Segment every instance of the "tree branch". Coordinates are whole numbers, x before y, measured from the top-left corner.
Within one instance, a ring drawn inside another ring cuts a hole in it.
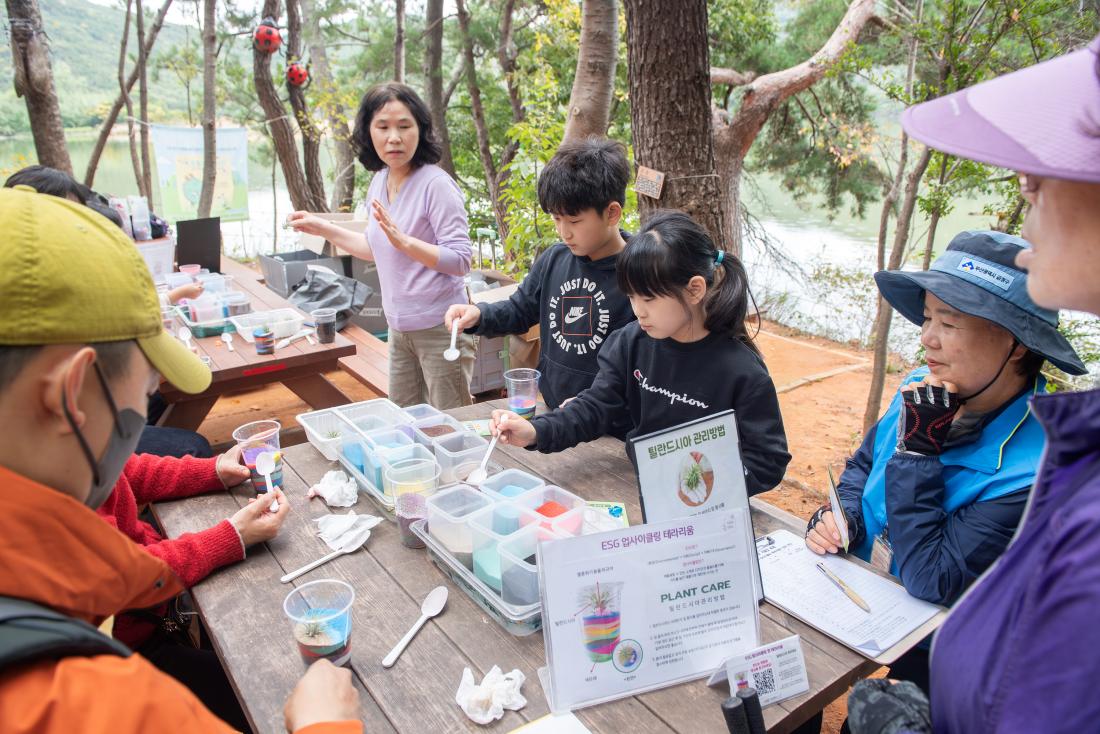
[[[732,87],[736,87],[743,86],[752,82],[757,76],[755,72],[743,72],[731,69],[712,67],[710,69],[710,79],[712,84],[723,84]]]

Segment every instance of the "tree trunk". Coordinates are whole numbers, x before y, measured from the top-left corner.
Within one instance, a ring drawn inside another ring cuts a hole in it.
[[[721,176],[726,199],[723,208],[728,212],[729,236],[733,252],[741,252],[741,220],[739,186],[745,156],[771,114],[786,99],[808,88],[821,79],[858,38],[864,27],[875,16],[875,0],[852,0],[844,16],[825,44],[809,59],[787,69],[758,77],[716,68],[710,78],[712,82],[729,84],[742,79],[748,82],[737,112],[730,118],[718,111],[714,116],[715,150],[719,151],[717,168]]]
[[[516,76],[518,51],[514,39],[514,22],[515,0],[506,0],[502,9],[500,28],[500,39],[497,50],[499,62],[503,71],[512,111],[512,124],[522,122],[525,118],[525,110]],[[509,140],[502,151],[497,168],[497,191],[502,191],[509,174],[509,165],[514,159],[519,149],[517,140]],[[514,258],[514,251],[509,250],[505,256],[510,260]]]
[[[139,75],[139,69],[135,68],[127,79],[123,89],[112,105],[102,125],[86,169],[84,184],[89,187],[93,187],[96,170],[103,151],[123,106],[126,95],[136,82]],[[150,56],[153,45],[164,23],[165,18],[173,0],[166,0],[157,14],[146,38],[144,50],[146,59]]]
[[[729,248],[727,209],[719,187],[711,131],[711,100],[706,0],[685,0],[674,5],[662,0],[625,0],[632,137],[636,163],[665,173],[663,190],[659,201],[642,195],[637,198],[643,222],[656,208],[677,208],[686,211],[709,233],[719,247]]]
[[[306,180],[310,196],[309,210],[315,212],[327,212],[328,208],[320,159],[321,134],[314,123],[306,101],[303,87],[296,86],[287,81],[286,85],[290,102],[302,134],[302,146]],[[287,0],[288,34],[286,51],[288,62],[296,61],[301,62],[301,21],[299,11],[298,0]]]
[[[311,196],[298,155],[297,146],[292,126],[272,80],[270,65],[271,55],[253,48],[254,82],[258,98],[264,113],[276,156],[280,164],[292,204],[296,210],[310,210]],[[261,17],[280,17],[280,0],[264,0]]]
[[[864,434],[877,422],[881,405],[882,394],[884,386],[888,351],[888,339],[892,315],[892,308],[883,298],[879,297],[873,336],[874,352],[874,364],[871,384],[863,422]],[[906,176],[906,188],[904,200],[897,219],[894,239],[886,269],[893,270],[899,269],[908,239],[913,215],[915,210],[920,183],[931,159],[932,150],[925,147],[913,170]]]
[[[6,0],[11,42],[15,92],[17,96],[24,97],[39,163],[72,174],[72,165],[66,142],[56,89],[54,85],[48,40],[44,30],[37,0]]]
[[[394,80],[400,83],[405,82],[405,5],[405,0],[395,0],[395,29],[394,52]]]
[[[144,184],[139,155],[134,121],[132,100],[126,87],[125,70],[126,52],[128,43],[131,13],[134,0],[127,0],[123,34],[120,43],[120,53],[118,69],[118,81],[124,98],[127,115],[126,121],[131,162],[139,195],[145,196]]]
[[[425,59],[425,76],[428,81],[428,103],[431,111],[432,121],[442,148],[442,156],[439,165],[453,177],[455,173],[451,143],[446,118],[446,104],[444,100],[443,67],[443,0],[427,0],[426,15],[425,19],[427,40]]]
[[[331,211],[350,211],[353,205],[355,170],[355,158],[351,143],[346,111],[335,90],[328,62],[326,46],[320,27],[319,19],[313,5],[313,0],[299,0],[302,18],[302,41],[308,49],[312,65],[311,71],[312,85],[317,86],[329,101],[324,105],[335,154],[335,171],[330,206]]]
[[[204,0],[203,10],[204,14],[202,28],[203,62],[203,110],[202,114],[203,154],[202,184],[197,213],[198,218],[210,217],[216,180],[216,161],[217,157],[216,136],[216,0]]]
[[[564,136],[564,140],[594,136],[605,137],[609,124],[615,81],[618,44],[618,17],[617,0],[584,0],[582,26],[576,72],[569,103]]]
[[[137,64],[139,71],[139,97],[140,143],[142,185],[144,189],[150,211],[154,209],[152,174],[150,156],[150,139],[148,105],[147,63],[148,58],[145,53],[145,40],[144,13],[142,0],[135,0],[136,16],[136,24],[138,52]]]
[[[496,166],[491,153],[488,130],[477,80],[473,41],[470,31],[469,15],[466,10],[464,0],[456,0],[459,21],[463,42],[467,88],[471,99],[471,106],[477,135],[479,154],[482,164],[491,203],[501,243],[506,239],[508,231],[505,215],[505,207],[502,200]]]

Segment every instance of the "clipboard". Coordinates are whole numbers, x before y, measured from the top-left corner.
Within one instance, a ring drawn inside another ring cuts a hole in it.
[[[850,538],[848,521],[842,504],[840,500],[836,482],[830,466],[827,468],[829,483],[829,499],[830,505],[841,539],[841,547],[845,553],[849,552]]]

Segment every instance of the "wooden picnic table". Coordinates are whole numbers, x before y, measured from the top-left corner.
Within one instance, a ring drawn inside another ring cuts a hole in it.
[[[506,732],[549,713],[536,671],[546,663],[542,634],[516,638],[505,631],[435,567],[424,551],[403,547],[396,525],[386,520],[374,530],[366,547],[298,578],[295,585],[323,578],[340,578],[355,587],[351,666],[360,696],[360,714],[368,732],[432,732],[477,731]],[[293,508],[276,540],[252,549],[244,562],[220,571],[192,589],[195,603],[253,728],[258,732],[283,732],[283,703],[304,669],[281,605],[293,585],[279,583],[280,576],[330,552],[316,534],[312,519],[333,512],[346,512],[306,498],[306,489],[339,465],[328,462],[308,443],[285,450],[284,489]],[[873,670],[877,665],[765,602],[760,614],[762,642],[801,634],[811,691],[763,710],[769,732],[788,733]],[[581,710],[575,713],[592,732],[689,732],[693,734],[726,734],[720,704],[728,694],[727,686],[709,688],[700,680]],[[632,523],[641,519],[635,475],[620,442],[605,437],[553,456],[499,445],[493,460],[505,467],[521,468],[589,499],[625,502]],[[453,700],[464,667],[470,667],[478,681],[495,664],[506,672],[518,667],[526,676],[523,692],[528,706],[485,728],[471,723]],[[235,490],[157,505],[154,510],[169,536],[210,527],[246,503],[250,495],[244,487]],[[381,661],[418,617],[421,600],[440,583],[450,588],[447,610],[424,627],[392,669],[383,669]],[[753,497],[752,520],[757,536],[782,528],[802,533],[804,521]],[[504,400],[449,411],[460,420],[487,418],[494,407],[504,407]],[[357,513],[382,514],[369,498],[361,497],[354,509]]]
[[[157,425],[169,426],[197,430],[220,396],[281,382],[314,409],[320,409],[351,402],[344,394],[324,377],[323,373],[339,369],[339,359],[356,354],[355,344],[339,333],[332,344],[310,344],[302,338],[270,355],[257,355],[254,345],[234,333],[234,351],[230,352],[219,335],[194,340],[200,354],[211,357],[213,380],[211,386],[200,395],[186,395],[167,383],[162,383],[161,391],[169,405]],[[246,266],[222,256],[222,273],[234,276],[234,288],[250,295],[253,311],[296,307],[260,282],[260,275]]]

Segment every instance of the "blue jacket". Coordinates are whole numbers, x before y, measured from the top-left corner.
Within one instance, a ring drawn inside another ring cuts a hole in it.
[[[950,605],[1005,550],[1018,524],[1041,457],[1044,441],[1041,427],[1030,412],[1028,400],[1046,387],[1042,377],[1010,402],[982,418],[979,432],[953,444],[938,457],[896,452],[897,427],[901,406],[900,391],[849,462],[837,488],[851,524],[853,552],[868,561],[874,539],[886,526],[895,557],[891,572],[898,576],[912,595],[934,603]],[[923,368],[906,377],[905,384],[924,378],[928,369]]]

